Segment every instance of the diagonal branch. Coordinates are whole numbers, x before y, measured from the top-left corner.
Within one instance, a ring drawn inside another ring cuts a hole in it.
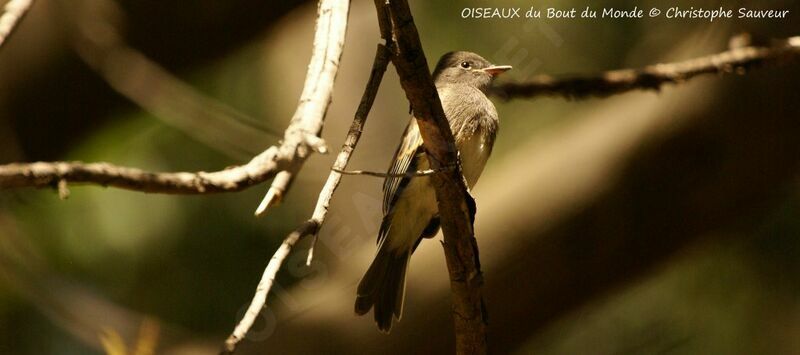
[[[393,60],[403,88],[410,103],[422,136],[424,145],[433,169],[439,170],[447,166],[456,167],[432,176],[432,181],[435,187],[444,238],[443,244],[451,283],[457,354],[483,354],[487,352],[486,333],[486,313],[481,292],[482,278],[471,217],[474,210],[474,201],[467,191],[463,180],[453,136],[432,79],[416,27],[406,0],[391,0],[386,9],[381,0],[375,1],[380,19],[383,15],[381,9],[385,9],[391,22],[393,39],[383,38],[396,44]]]
[[[4,7],[4,11],[0,17],[0,48],[4,44],[7,38],[12,34],[14,30],[33,4],[34,0],[9,0]]]
[[[333,169],[321,191],[314,211],[311,218],[305,222],[287,237],[271,259],[259,283],[252,301],[245,314],[225,343],[224,352],[231,353],[235,350],[237,345],[245,336],[266,304],[267,297],[279,270],[294,245],[302,238],[311,235],[316,236],[326,217],[332,197],[341,180],[342,174],[335,171],[345,169],[357,145],[387,67],[390,54],[385,46],[379,45],[375,58],[369,80],[344,144],[333,165]]]
[[[290,253],[294,245],[302,238],[306,236],[317,232],[319,225],[310,220],[300,225],[296,230],[289,234],[275,253],[268,264],[257,287],[256,292],[252,301],[241,321],[237,324],[233,332],[225,342],[222,354],[230,354],[234,352],[239,342],[244,338],[265,305],[267,297],[274,283],[275,278],[283,263]]]
[[[283,198],[284,193],[287,192],[294,180],[294,173],[287,170],[283,170],[278,173],[273,180],[265,196],[257,208],[254,214],[258,217],[263,216],[269,208],[280,204]]]
[[[716,54],[675,63],[657,64],[638,69],[628,69],[611,71],[594,75],[577,76],[559,79],[548,75],[539,76],[527,82],[499,84],[493,90],[493,94],[504,99],[527,98],[542,96],[561,96],[571,99],[582,99],[592,97],[605,97],[637,90],[658,90],[666,84],[677,84],[705,74],[743,74],[752,69],[775,63],[779,63],[800,57],[800,37],[793,37],[768,46],[749,45],[733,47],[727,51]]]

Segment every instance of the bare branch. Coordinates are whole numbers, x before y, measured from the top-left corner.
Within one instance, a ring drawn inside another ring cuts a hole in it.
[[[179,194],[196,194],[239,191],[272,178],[281,171],[298,171],[309,154],[314,151],[324,151],[324,141],[317,136],[321,130],[327,108],[331,100],[333,85],[344,41],[349,3],[342,0],[321,0],[312,57],[301,98],[297,109],[286,131],[281,145],[269,148],[244,165],[213,172],[192,172],[158,173],[104,163],[59,162],[0,165],[0,188],[39,187],[56,187],[61,182],[97,184],[145,192]],[[110,42],[94,43],[95,46],[110,46],[111,52],[140,64],[145,73],[158,73],[155,77],[177,88],[180,97],[191,97],[191,91],[182,91],[183,85],[145,58],[122,48],[116,48],[119,44],[112,32]],[[106,63],[113,62],[114,54],[109,57],[90,57]],[[146,107],[150,107],[151,102],[145,100],[139,103]],[[112,71],[107,79],[117,78]],[[114,66],[118,72],[120,67]]]
[[[65,200],[69,197],[70,193],[67,180],[63,179],[62,179],[58,181],[57,188],[59,197],[61,200]]]
[[[305,222],[287,237],[272,257],[265,270],[259,283],[254,297],[243,318],[237,325],[232,334],[225,342],[224,352],[229,353],[233,353],[238,343],[247,333],[265,305],[268,294],[274,283],[277,273],[294,245],[303,237],[316,232],[319,226],[315,221],[310,220]]]
[[[322,119],[325,115],[332,99],[333,87],[342,53],[347,25],[347,17],[349,10],[349,1],[339,0],[319,0],[316,30],[313,42],[314,50],[309,65],[303,90],[296,110],[292,118],[290,127],[297,123],[297,127],[302,127],[301,134],[305,135],[304,146],[298,148],[302,150],[310,150],[325,154],[328,150],[324,141],[318,137],[322,129]],[[255,212],[257,216],[263,215],[270,205],[275,205],[279,200],[274,198],[281,196],[287,192],[299,169],[288,170],[281,174],[281,180],[271,186],[264,199]],[[308,154],[299,154],[296,159],[301,167]],[[295,134],[290,128],[285,134]]]
[[[12,33],[20,21],[25,15],[33,4],[33,0],[9,0],[5,5],[3,14],[0,17],[0,48],[4,44],[6,40]]]
[[[347,170],[331,169],[334,171],[343,175],[363,175],[376,177],[383,178],[400,178],[409,177],[407,178],[422,177],[429,176],[440,172],[453,169],[452,166],[437,170],[435,169],[429,169],[420,171],[416,171],[407,173],[384,173],[371,171],[359,170]]]
[[[373,66],[367,86],[360,102],[358,108],[344,144],[333,165],[331,173],[322,189],[311,220],[317,221],[321,225],[326,218],[332,196],[341,181],[342,174],[338,173],[346,168],[351,156],[357,145],[369,114],[390,59],[390,54],[387,47],[379,44]],[[309,265],[313,257],[313,252],[315,243],[312,243],[307,262]],[[314,241],[316,243],[316,234]]]
[[[294,179],[292,173],[286,170],[283,170],[277,174],[261,203],[260,203],[255,212],[255,216],[259,217],[264,215],[269,208],[280,204],[284,194],[289,188]]]
[[[539,76],[528,82],[500,84],[494,88],[492,94],[505,99],[526,98],[541,96],[561,96],[571,99],[582,99],[592,97],[605,97],[636,90],[659,90],[664,84],[678,84],[703,74],[743,74],[752,69],[772,63],[786,61],[800,56],[800,37],[793,37],[770,46],[745,46],[735,47],[724,52],[681,62],[651,65],[640,69],[628,69],[605,72],[600,74],[559,79],[548,75]]]
[[[382,39],[384,39],[385,43],[388,48],[392,49],[394,42],[394,33],[392,27],[392,22],[389,17],[388,2],[387,0],[374,0],[379,26],[380,35]]]
[[[27,187],[57,187],[61,190],[66,189],[66,183],[87,183],[151,193],[184,194],[197,194],[239,191],[267,180],[275,175],[277,171],[293,164],[291,155],[282,155],[278,147],[272,147],[251,160],[247,164],[213,172],[190,172],[156,173],[104,163],[58,162],[16,163],[0,166],[0,189]]]
[[[240,341],[244,338],[258,315],[265,305],[268,293],[283,262],[297,241],[306,236],[313,235],[316,242],[316,236],[326,217],[332,197],[341,180],[341,174],[334,171],[329,176],[320,193],[318,201],[311,218],[288,236],[270,261],[257,288],[256,293],[242,320],[238,323],[234,331],[225,342],[225,351],[229,353],[233,352]],[[338,170],[345,169],[359,140],[389,61],[389,52],[385,46],[379,44],[370,77],[344,144],[334,163],[333,168]],[[313,256],[313,246],[309,253],[308,264]]]
[[[289,190],[293,182],[295,177],[299,172],[299,168],[303,166],[298,164],[291,170],[284,170],[278,173],[274,179],[264,198],[255,211],[255,216],[260,217],[264,215],[270,207],[278,206],[282,201],[283,197]],[[307,144],[315,151],[321,154],[327,154],[328,150],[327,146],[324,140],[316,136],[308,135],[308,139]]]
[[[446,166],[456,166],[447,174],[436,174],[431,177],[435,187],[444,238],[444,248],[451,283],[457,354],[485,354],[487,350],[486,333],[486,314],[481,292],[482,278],[472,223],[471,208],[474,212],[474,201],[466,190],[458,160],[454,139],[433,82],[415,25],[406,0],[393,0],[389,2],[388,14],[392,25],[393,40],[396,45],[393,60],[423,138],[423,142],[433,169],[441,169]],[[375,1],[380,19],[383,13],[381,0]],[[393,41],[384,37],[387,42]]]

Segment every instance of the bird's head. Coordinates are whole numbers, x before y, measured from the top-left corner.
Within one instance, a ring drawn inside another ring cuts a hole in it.
[[[493,65],[488,61],[479,55],[471,52],[463,51],[455,51],[444,54],[440,59],[434,71],[433,76],[437,85],[446,84],[466,84],[477,88],[485,92],[489,87],[494,78],[506,71],[512,68],[508,65]]]

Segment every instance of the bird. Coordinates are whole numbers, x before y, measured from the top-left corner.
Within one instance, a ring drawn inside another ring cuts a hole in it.
[[[436,196],[429,176],[408,176],[417,171],[428,170],[430,166],[419,129],[412,111],[412,117],[404,132],[402,140],[396,151],[383,186],[383,217],[378,236],[378,248],[374,259],[358,285],[355,306],[356,315],[364,315],[372,309],[379,331],[389,334],[394,319],[399,321],[402,315],[406,282],[406,275],[411,255],[423,239],[432,238],[438,233],[440,226]],[[475,185],[492,151],[499,124],[496,108],[486,95],[495,77],[511,69],[509,65],[494,65],[479,55],[465,50],[445,53],[438,62],[432,75],[445,114],[454,137],[465,181],[470,189]]]

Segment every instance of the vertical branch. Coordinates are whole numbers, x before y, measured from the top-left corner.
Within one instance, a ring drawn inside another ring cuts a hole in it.
[[[296,157],[297,165],[301,166],[310,153],[309,149],[321,153],[327,153],[327,148],[323,140],[319,138],[322,128],[322,124],[332,98],[334,81],[337,73],[345,38],[349,8],[349,0],[320,0],[318,7],[316,28],[313,43],[313,50],[301,96],[296,110],[290,122],[290,127],[298,127],[298,130],[286,130],[286,140],[291,136],[299,136],[304,138],[302,145],[297,147],[299,153]],[[298,171],[287,171],[280,174],[281,180],[271,186],[263,200],[255,212],[257,216],[263,215],[269,206],[274,206],[279,202],[282,195],[286,193]]]
[[[392,59],[418,124],[432,168],[441,172],[431,177],[435,188],[444,237],[444,247],[451,285],[457,354],[483,354],[487,352],[486,329],[486,313],[481,292],[482,278],[472,223],[475,205],[465,186],[458,160],[454,139],[433,82],[415,24],[406,0],[390,0],[386,9],[380,1],[376,1],[379,19],[387,12],[391,23],[391,38],[387,38],[383,26],[381,30],[385,40],[395,44],[395,51]],[[444,169],[453,165],[455,169]]]
[[[358,107],[344,144],[333,165],[332,170],[320,194],[321,197],[327,196],[327,198],[320,198],[318,201],[311,219],[321,225],[324,221],[327,215],[331,197],[341,181],[342,174],[339,172],[345,169],[359,140],[363,130],[369,113],[373,104],[390,59],[390,53],[386,46],[382,45],[378,45],[377,51],[375,57],[369,80]],[[314,245],[312,242],[312,247],[309,253],[308,263],[309,265],[313,256]],[[315,234],[314,241],[318,238]]]

